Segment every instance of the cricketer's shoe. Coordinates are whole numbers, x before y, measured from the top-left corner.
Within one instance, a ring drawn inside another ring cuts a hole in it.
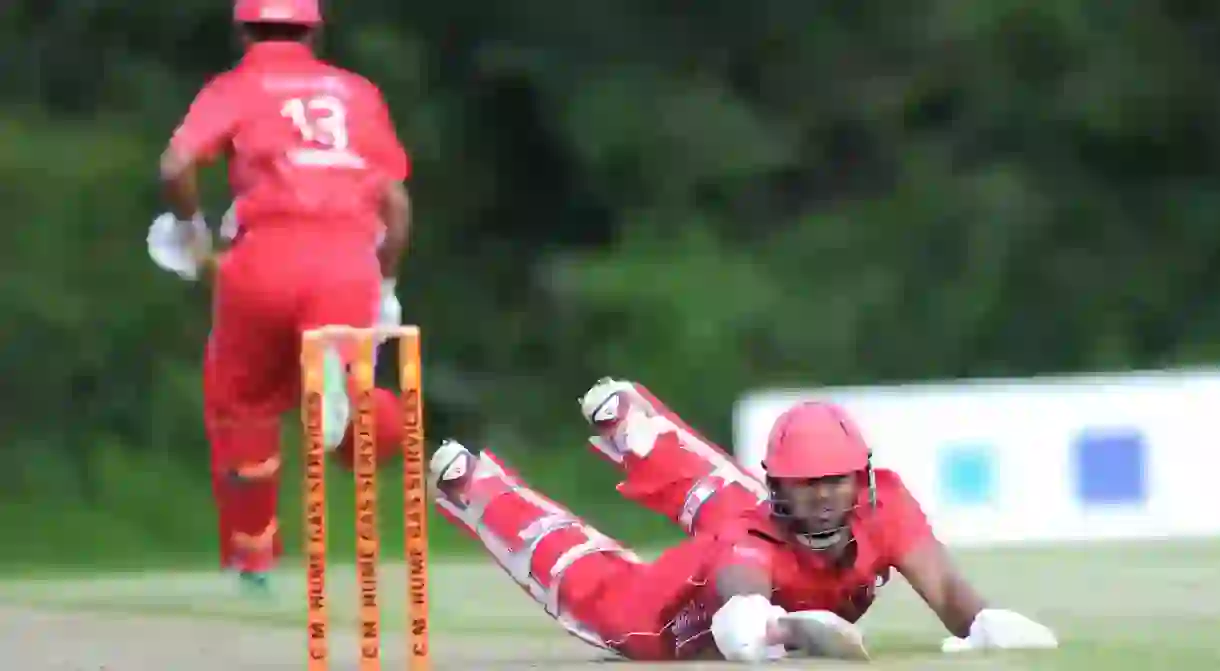
[[[618,435],[620,426],[624,424],[638,399],[632,382],[603,377],[579,399],[582,414],[587,422],[597,431],[597,435],[590,436],[588,440],[591,446],[614,462],[622,463],[624,450],[622,436]]]
[[[780,624],[788,628],[800,650],[809,656],[834,659],[861,661],[868,661],[870,657],[865,647],[862,633],[855,625],[828,611],[813,610],[788,613],[779,617]]]
[[[240,591],[244,596],[256,598],[264,598],[270,596],[271,592],[271,588],[269,576],[268,572],[260,571],[243,570],[238,572],[238,583]]]
[[[643,457],[653,450],[659,435],[679,429],[670,420],[658,412],[648,399],[642,395],[635,383],[606,377],[601,379],[581,397],[580,402],[582,414],[598,434],[588,438],[592,447],[615,463],[622,464],[627,454]]]
[[[617,380],[609,377],[603,377],[580,398],[581,413],[584,417],[600,434],[607,435],[612,434],[619,424],[628,415],[635,394],[633,382]]]
[[[347,372],[346,367],[338,353],[332,346],[326,346],[322,361],[323,385],[322,396],[322,429],[324,445],[327,451],[333,451],[341,444],[347,431],[351,413],[351,404],[347,389]]]
[[[469,490],[474,479],[477,457],[459,442],[451,439],[445,439],[433,455],[429,463],[429,490],[436,496],[444,497],[447,501],[459,507],[465,507],[469,501]]]

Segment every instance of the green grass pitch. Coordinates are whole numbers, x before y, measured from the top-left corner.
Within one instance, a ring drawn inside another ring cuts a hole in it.
[[[877,669],[1003,669],[1139,671],[1220,670],[1220,541],[1096,544],[1074,547],[958,550],[959,562],[992,603],[1023,612],[1051,626],[1059,633],[1063,647],[1055,652],[942,655],[938,647],[945,633],[900,579],[886,587],[862,625]],[[182,636],[197,647],[161,650],[158,663],[173,663],[176,668],[248,668],[242,664],[256,658],[259,668],[303,668],[303,578],[299,571],[286,569],[278,578],[274,595],[263,602],[236,598],[231,577],[206,572],[30,577],[0,582],[0,618],[44,622],[51,640],[38,650],[40,636],[31,624],[18,638],[0,632],[0,646],[13,661],[28,653],[20,669],[69,668],[38,665],[37,658],[52,649],[84,668],[145,668],[112,661],[126,652],[106,647],[112,641],[139,647]],[[528,668],[536,662],[548,668],[581,668],[600,656],[565,634],[488,561],[436,559],[432,562],[433,625],[437,668]],[[332,647],[337,668],[355,668],[350,628],[355,616],[355,577],[351,566],[335,566],[330,573],[331,613],[338,634]],[[401,564],[386,564],[381,570],[384,631],[389,669],[403,639],[405,572]],[[839,667],[835,664],[803,660],[784,663],[773,668]],[[108,632],[90,644],[91,627]]]

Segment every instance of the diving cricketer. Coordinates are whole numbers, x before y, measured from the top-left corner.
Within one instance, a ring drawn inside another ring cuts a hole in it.
[[[762,481],[744,472],[725,452],[699,435],[641,385],[604,378],[581,398],[582,413],[596,431],[589,444],[625,474],[617,489],[626,498],[671,519],[691,537],[648,562],[532,488],[488,449],[476,454],[450,440],[435,452],[429,467],[435,502],[443,516],[481,542],[503,569],[570,633],[593,645],[634,661],[718,659],[750,663],[782,659],[792,654],[841,659],[868,660],[863,634],[856,625],[896,569],[912,586],[952,636],[957,648],[1056,648],[1057,639],[1050,629],[1020,614],[988,605],[957,569],[897,473],[871,466],[871,449],[844,410],[830,403],[800,403],[781,415],[770,431]]]

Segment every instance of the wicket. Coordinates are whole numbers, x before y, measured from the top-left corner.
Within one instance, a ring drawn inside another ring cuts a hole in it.
[[[419,327],[362,328],[331,326],[306,331],[302,341],[302,418],[306,439],[305,472],[305,549],[307,560],[307,671],[327,671],[329,666],[329,622],[326,581],[327,550],[325,465],[327,456],[323,438],[323,359],[326,347],[332,344],[356,348],[350,373],[353,384],[354,474],[356,482],[356,553],[359,596],[359,671],[379,671],[381,622],[378,583],[379,536],[378,532],[374,384],[375,354],[378,340],[397,340],[399,384],[403,426],[404,494],[404,557],[407,567],[407,671],[430,671],[428,576],[427,505],[425,479],[420,331]]]

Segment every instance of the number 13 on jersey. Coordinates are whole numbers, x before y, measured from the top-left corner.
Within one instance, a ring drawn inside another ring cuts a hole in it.
[[[291,120],[304,143],[332,150],[347,150],[349,140],[346,108],[342,100],[328,94],[304,98],[292,98],[285,101],[281,109],[281,115]]]

